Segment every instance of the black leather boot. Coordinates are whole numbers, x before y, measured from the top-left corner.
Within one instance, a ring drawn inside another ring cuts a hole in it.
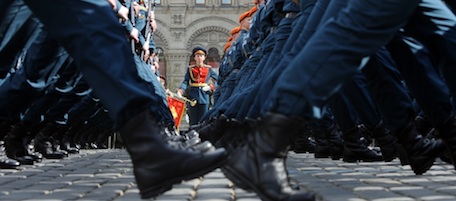
[[[223,115],[221,115],[218,117],[210,123],[196,130],[199,134],[200,139],[203,141],[207,140],[213,144],[215,144],[223,135],[229,123],[229,121],[227,117]]]
[[[43,158],[42,154],[34,150],[33,142],[32,142],[37,133],[46,125],[44,124],[46,123],[42,122],[38,124],[36,124],[29,129],[26,135],[25,142],[24,146],[27,151],[27,155],[33,158],[35,162],[41,162],[44,157]]]
[[[197,131],[193,130],[191,130],[182,134],[179,133],[174,125],[170,125],[172,126],[166,126],[165,129],[165,133],[168,139],[174,140],[178,140],[183,142],[188,146],[194,146],[202,142],[202,138],[201,140],[200,135]]]
[[[164,129],[161,130],[161,134],[162,138],[167,144],[173,148],[182,150],[187,151],[204,153],[206,152],[215,150],[215,147],[210,142],[206,140],[202,141],[200,135],[197,131],[193,130],[180,134],[174,125],[168,126],[163,125]]]
[[[193,179],[205,174],[217,168],[225,162],[227,155],[224,149],[219,149],[205,153],[190,152],[182,150],[173,149],[167,145],[160,135],[161,130],[165,129],[157,123],[155,119],[149,111],[144,111],[135,116],[126,123],[120,130],[120,135],[127,150],[131,157],[134,169],[134,173],[141,198],[146,199],[154,197],[172,188],[173,184],[179,183],[183,180]]]
[[[108,137],[112,135],[114,133],[113,130],[109,129],[107,129],[98,135],[95,143],[96,143],[98,149],[107,149],[108,147],[107,143],[108,139]]]
[[[234,150],[238,147],[244,143],[250,131],[253,124],[255,124],[256,120],[250,119],[245,119],[241,121],[234,119],[229,119],[228,124],[223,132],[223,134],[219,140],[214,144],[217,147],[223,147],[227,149],[229,153],[230,152]]]
[[[52,142],[53,141],[52,136],[53,135],[55,131],[57,131],[58,127],[59,126],[54,123],[47,123],[46,126],[37,133],[34,139],[34,145],[35,151],[36,151],[42,154],[44,158],[51,159],[61,159],[65,157],[65,153],[59,151],[55,151]]]
[[[91,127],[87,124],[81,124],[76,127],[73,127],[73,126],[68,130],[70,131],[69,136],[71,138],[70,141],[76,148],[80,150],[82,146],[81,145],[80,143],[83,135],[84,135],[84,133],[88,131]]]
[[[315,158],[329,158],[331,155],[331,150],[330,143],[328,139],[326,134],[326,130],[320,126],[316,127],[315,126],[310,130],[312,130],[312,134],[314,137],[316,144],[314,155]]]
[[[344,145],[343,161],[348,162],[354,162],[361,161],[366,162],[383,161],[382,155],[371,149],[364,144],[361,140],[360,130],[358,126],[356,126],[344,132],[343,133]]]
[[[304,201],[315,200],[314,194],[294,191],[290,186],[286,171],[285,160],[287,156],[290,141],[294,136],[297,127],[304,122],[278,114],[269,113],[253,127],[248,136],[248,141],[239,147],[232,153],[228,163],[222,167],[222,171],[233,183],[241,188],[248,190],[254,190],[263,201]]]
[[[419,134],[417,130],[414,121],[408,123],[404,128],[397,132],[396,136],[398,140],[397,142],[403,147],[407,155],[407,158],[410,165],[415,174],[420,175],[424,173],[431,168],[436,158],[440,156],[446,149],[444,143],[440,140],[431,140],[426,138]]]
[[[0,140],[4,140],[4,139],[9,131],[11,130],[12,124],[11,122],[7,121],[1,121],[0,124]]]
[[[437,126],[437,129],[439,133],[440,138],[441,137],[447,148],[448,152],[446,155],[449,156],[446,158],[450,158],[452,163],[456,170],[456,119],[454,115],[452,115],[448,118],[442,124],[442,125]]]
[[[203,141],[205,140],[203,140],[199,137],[200,135],[197,131],[193,130],[191,130],[187,132],[186,133],[181,135],[174,131],[173,133],[177,133],[174,135],[179,135],[183,137],[189,144],[197,144]]]
[[[98,149],[98,147],[96,143],[96,140],[98,136],[102,134],[105,130],[102,128],[98,126],[94,126],[96,127],[95,132],[91,132],[87,137],[87,142],[89,150],[90,149]]]
[[[169,146],[175,149],[179,149],[181,150],[195,152],[204,153],[210,151],[212,151],[216,148],[208,141],[201,141],[198,136],[198,134],[196,131],[192,130],[186,133],[185,136],[177,135],[176,132],[170,132],[165,129],[162,129],[161,134],[162,138],[168,145]]]
[[[396,142],[395,145],[398,152],[398,156],[400,161],[400,164],[403,166],[408,165],[410,164],[407,157],[407,154],[403,146]]]
[[[99,130],[98,129],[96,126],[88,126],[88,129],[83,132],[80,133],[79,137],[78,144],[80,144],[80,149],[90,149],[90,136],[94,135],[94,133],[98,133]]]
[[[344,142],[342,138],[342,134],[334,123],[327,129],[326,136],[327,137],[330,147],[330,151],[332,160],[338,160],[342,158],[343,158],[344,146]]]
[[[70,154],[74,154],[79,153],[79,149],[74,146],[71,146],[72,142],[72,130],[78,129],[77,128],[77,126],[75,127],[70,126],[66,125],[62,125],[55,131],[55,135],[58,140],[59,146],[60,149],[69,153]]]
[[[210,141],[206,140],[203,141],[203,140],[199,138],[199,133],[193,130],[188,132],[184,134],[186,141],[185,143],[187,147],[194,150],[199,151],[203,153],[208,151],[212,151],[216,149],[216,148]]]
[[[26,147],[25,146],[24,140],[27,134],[27,131],[29,126],[22,122],[17,122],[19,123],[14,124],[9,132],[5,138],[5,150],[7,157],[15,160],[19,162],[20,164],[25,165],[33,165],[35,161],[32,157],[28,155],[28,151]]]
[[[18,169],[16,168],[20,166],[20,163],[17,161],[13,159],[11,159],[0,157],[0,169]]]
[[[396,140],[394,136],[384,128],[383,122],[380,122],[376,127],[371,130],[373,138],[374,138],[382,153],[383,160],[386,162],[389,162],[393,160],[398,156],[398,152],[396,146]]]
[[[312,135],[311,130],[306,127],[307,126],[302,126],[297,137],[294,141],[292,145],[293,145],[292,150],[296,153],[315,153],[316,143],[316,142],[313,136]]]
[[[198,130],[206,126],[214,121],[216,119],[209,119],[211,120],[203,121],[203,122],[192,125],[190,125],[188,129],[189,131],[192,130]]]
[[[340,160],[343,156],[344,145],[341,132],[338,130],[337,126],[333,123],[329,126],[324,123],[316,123],[312,125],[312,134],[314,137],[316,145],[314,156],[316,158],[327,158],[331,157],[332,160]]]
[[[427,136],[428,133],[432,130],[433,126],[431,122],[426,118],[422,116],[417,116],[414,121],[415,121],[416,128],[418,132],[419,133],[423,136]]]

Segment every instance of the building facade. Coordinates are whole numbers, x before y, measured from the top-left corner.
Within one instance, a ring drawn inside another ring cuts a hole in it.
[[[155,16],[157,24],[157,28],[153,36],[159,53],[160,63],[160,73],[166,78],[167,86],[170,90],[175,92],[181,83],[185,74],[191,58],[191,51],[194,47],[199,46],[206,48],[208,51],[207,63],[217,71],[219,63],[223,54],[223,48],[229,36],[231,30],[239,25],[238,19],[241,14],[251,9],[254,5],[254,0],[155,0]]]

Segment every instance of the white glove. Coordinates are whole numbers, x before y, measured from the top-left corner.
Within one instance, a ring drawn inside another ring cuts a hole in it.
[[[177,97],[179,98],[183,98],[182,94],[179,90],[177,93]]]
[[[211,87],[209,86],[206,86],[202,87],[202,89],[205,93],[206,92],[211,90]]]
[[[121,6],[118,11],[117,15],[124,21],[128,20],[129,18],[128,13],[129,15],[129,9],[124,6]]]

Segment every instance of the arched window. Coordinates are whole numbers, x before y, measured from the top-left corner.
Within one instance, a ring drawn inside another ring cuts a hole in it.
[[[204,0],[195,0],[195,4],[198,5],[205,5],[206,1]]]
[[[166,78],[166,63],[164,54],[164,50],[160,47],[157,47],[156,53],[159,59],[159,68],[160,76],[162,76]]]
[[[230,0],[222,0],[222,5],[231,5],[232,3],[232,1]]]

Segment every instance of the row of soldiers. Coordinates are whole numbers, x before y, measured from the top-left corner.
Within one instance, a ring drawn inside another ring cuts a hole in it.
[[[173,185],[182,181],[196,178],[219,167],[227,158],[227,152],[223,149],[217,149],[209,142],[200,140],[196,132],[189,132],[184,135],[178,135],[166,97],[166,93],[158,78],[156,62],[152,60],[153,51],[150,37],[155,25],[153,13],[153,1],[73,0],[58,1],[50,0],[30,1],[0,0],[0,36],[1,40],[0,57],[3,82],[0,86],[0,115],[5,142],[6,154],[10,159],[2,160],[4,167],[13,168],[20,164],[31,164],[40,160],[37,151],[47,158],[55,158],[62,157],[61,151],[55,149],[53,142],[60,141],[60,148],[67,148],[65,142],[71,143],[71,139],[96,125],[100,131],[93,132],[99,136],[116,131],[122,139],[123,145],[131,156],[136,182],[142,198],[152,198],[170,189]],[[28,149],[31,143],[34,149]]]
[[[235,155],[223,170],[235,184],[248,189],[242,181],[249,180],[252,187],[267,182],[290,187],[285,178],[280,184],[265,177],[256,178],[248,175],[252,169],[279,178],[283,164],[273,161],[265,162],[277,167],[265,170],[259,165],[238,165],[233,161],[255,160],[264,162],[271,158],[260,155],[268,152],[281,153],[291,147],[297,152],[313,152],[316,158],[342,159],[347,162],[366,161],[391,161],[398,157],[402,165],[410,165],[416,175],[422,174],[431,168],[435,159],[439,158],[456,166],[456,122],[454,111],[456,88],[456,56],[453,52],[456,47],[456,18],[453,2],[422,0],[408,11],[410,16],[406,23],[388,24],[382,27],[377,18],[368,18],[368,14],[358,11],[362,4],[351,0],[269,0],[257,2],[254,14],[250,11],[240,16],[240,26],[232,30],[220,68],[219,87],[215,92],[215,103],[211,110],[202,118],[201,123],[190,128],[195,129],[203,140],[208,140],[217,146],[233,151]],[[364,19],[363,24],[348,24],[349,19],[357,18]],[[382,5],[386,13],[393,9],[385,1],[374,5]],[[242,25],[247,15],[252,17],[249,29]],[[256,193],[269,195],[261,189],[252,188]],[[382,11],[366,6],[376,11],[376,17],[383,15]],[[377,44],[380,48],[368,49]],[[253,159],[252,154],[261,159]],[[367,48],[370,52],[363,52]]]
[[[454,54],[456,16],[449,7],[454,8],[454,1],[410,0],[278,0],[258,1],[259,6],[253,17],[249,31],[241,42],[237,39],[230,49],[233,56],[227,58],[232,68],[219,85],[220,94],[201,124],[191,127],[199,132],[189,132],[179,140],[169,125],[171,119],[163,93],[153,80],[139,81],[138,70],[131,68],[136,57],[127,56],[127,46],[120,38],[116,23],[112,23],[113,13],[107,13],[106,4],[98,2],[69,0],[71,7],[59,1],[48,2],[53,13],[68,20],[62,21],[48,14],[41,1],[25,0],[39,18],[66,49],[109,113],[114,126],[119,132],[132,159],[136,181],[142,198],[152,198],[172,188],[174,184],[203,175],[219,167],[230,180],[241,188],[256,192],[262,200],[315,200],[315,194],[299,191],[289,180],[285,164],[289,146],[304,129],[329,128],[336,124],[344,141],[343,159],[347,161],[368,160],[390,161],[402,152],[401,163],[409,165],[415,174],[422,174],[431,168],[436,158],[447,152],[449,160],[455,165],[456,157],[456,119],[453,113],[452,97],[456,94],[454,66],[456,59]],[[363,146],[360,122],[370,132],[380,148],[381,155]],[[419,132],[417,121],[424,118],[431,123],[423,134]],[[14,96],[15,104],[0,104],[0,108],[31,100]],[[74,15],[63,15],[67,10],[83,11]],[[18,82],[36,87],[43,82]],[[112,53],[116,62],[106,61]],[[432,127],[435,135],[428,135],[427,130]],[[27,63],[30,47],[22,63]],[[2,108],[1,112],[10,111],[14,108]]]
[[[271,2],[271,6],[266,6],[264,1],[255,1],[255,6],[248,11],[240,15],[239,20],[239,26],[232,29],[227,42],[224,47],[224,55],[219,70],[220,75],[217,84],[222,87],[215,91],[214,98],[215,104],[215,109],[211,110],[203,119],[215,119],[219,114],[224,119],[230,116],[230,120],[243,119],[242,113],[238,113],[239,117],[232,113],[236,111],[225,111],[226,103],[222,103],[239,95],[246,95],[241,91],[250,85],[255,83],[259,79],[261,67],[267,63],[270,54],[280,54],[281,46],[274,47],[276,37],[286,37],[288,35],[278,36],[274,32],[280,21],[284,17],[283,13],[287,13],[289,18],[294,19],[300,12],[300,8],[298,4],[292,1]],[[354,134],[345,134],[351,137],[345,143],[352,144],[344,153],[344,141],[341,137],[341,132],[334,119],[333,115],[328,111],[323,120],[308,123],[299,130],[300,134],[292,143],[290,141],[291,149],[298,153],[303,153],[307,152],[314,153],[316,158],[325,158],[330,157],[334,159],[339,159],[343,157],[344,161],[354,162],[355,161],[384,161],[379,150],[368,146],[377,144],[372,144],[372,132],[366,128],[362,122],[351,122],[350,128]],[[221,136],[213,137],[213,131],[203,129],[201,131],[197,126],[190,129],[199,130],[204,139],[210,139],[214,144]],[[391,161],[396,155],[396,153],[389,153],[393,155],[386,156],[386,161]],[[392,143],[391,139],[386,142],[381,142],[389,145]],[[205,121],[201,126],[211,121]],[[285,38],[280,38],[282,43]],[[257,15],[258,8],[260,10]]]
[[[107,148],[107,138],[115,133],[114,124],[103,104],[86,81],[84,75],[79,71],[77,61],[70,57],[67,51],[44,27],[22,0],[13,2],[5,8],[5,15],[1,18],[0,75],[1,110],[0,119],[0,139],[3,143],[5,156],[0,162],[0,168],[15,168],[21,165],[31,165],[44,159],[61,159],[71,154],[78,153],[80,149],[95,148]],[[119,22],[124,29],[125,39],[130,40],[138,74],[151,85],[160,86],[156,47],[151,34],[156,30],[155,16],[153,9],[155,5],[150,1],[136,0],[138,1],[113,1],[111,5],[113,12],[119,17]],[[172,119],[167,121],[168,125],[173,123]],[[86,55],[94,58],[99,55]]]

